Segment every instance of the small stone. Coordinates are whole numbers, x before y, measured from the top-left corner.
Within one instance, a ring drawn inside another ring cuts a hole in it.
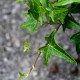
[[[67,49],[68,51],[69,47],[68,45],[64,45],[63,47],[66,51]]]
[[[14,35],[12,40],[15,47],[20,47],[20,42]]]
[[[65,79],[61,79],[59,80],[63,80]]]
[[[13,44],[17,47],[20,47],[20,43],[19,40],[15,40],[17,41]]]
[[[80,19],[77,17],[75,17],[75,20],[78,21]]]
[[[16,23],[16,20],[14,19],[12,19],[11,23],[14,24]]]
[[[10,47],[12,45],[11,42],[7,42],[7,46]]]
[[[5,62],[9,61],[8,60],[5,56],[3,60],[5,61],[3,62]]]
[[[10,15],[11,13],[11,11],[7,9],[3,9],[3,11],[2,12],[7,15]]]
[[[7,20],[9,18],[8,15],[4,15],[3,18],[3,20]]]
[[[53,63],[51,66],[50,71],[50,73],[54,73],[58,72],[58,69],[57,65]]]
[[[14,50],[10,47],[6,47],[6,49],[8,52],[12,52]]]
[[[2,62],[0,60],[0,65],[2,65]]]
[[[12,10],[12,14],[15,14],[18,10],[20,7],[20,5],[19,4],[15,5],[15,6]]]
[[[33,74],[33,76],[37,76],[37,72],[34,71]]]
[[[0,69],[0,74],[2,74],[6,72],[6,70],[4,69]]]
[[[5,36],[7,40],[10,40],[10,35],[7,33],[6,32]]]
[[[75,75],[76,77],[78,74],[79,70],[77,66],[71,70],[71,74]]]
[[[10,80],[13,80],[15,77],[12,73],[9,77]]]

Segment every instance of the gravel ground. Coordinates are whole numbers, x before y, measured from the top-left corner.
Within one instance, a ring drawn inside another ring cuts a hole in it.
[[[0,80],[18,80],[19,77],[18,72],[20,71],[26,73],[27,73],[35,58],[37,54],[38,53],[32,53],[31,51],[27,51],[24,55],[23,52],[22,53],[23,49],[24,40],[26,40],[27,39],[31,47],[31,48],[36,50],[41,46],[45,45],[44,35],[49,35],[52,30],[54,29],[55,25],[51,26],[49,25],[45,25],[40,29],[32,34],[31,35],[27,29],[20,30],[18,26],[26,19],[20,16],[22,12],[26,12],[26,8],[25,4],[23,7],[23,3],[14,4],[13,0],[0,0]],[[74,65],[66,61],[56,57],[52,56],[51,57],[49,61],[48,67],[43,64],[43,59],[42,54],[41,54],[36,65],[36,67],[34,71],[32,71],[28,78],[24,79],[25,80],[80,80],[80,65],[78,65],[79,71],[78,75],[76,76],[72,75],[70,72],[71,69],[75,67]],[[69,39],[71,35],[75,32],[76,32],[76,30],[70,31],[72,30],[66,30],[65,34],[64,32],[63,34],[62,28],[60,28],[55,37],[57,43],[67,51],[71,56],[76,57],[77,57],[74,45]],[[58,72],[55,74],[53,74],[49,73],[49,70],[52,63],[56,63],[58,67]],[[79,17],[80,19],[80,15],[74,15],[77,21],[78,20],[80,23]]]

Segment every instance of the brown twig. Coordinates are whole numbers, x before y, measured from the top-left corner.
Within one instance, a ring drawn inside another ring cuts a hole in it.
[[[71,13],[69,11],[70,16],[73,17]]]
[[[28,73],[28,76],[32,70],[35,66],[36,63],[38,59],[41,54],[41,52],[39,52],[32,65]],[[56,33],[60,27],[61,24],[59,23],[58,27],[56,29]],[[49,43],[48,42],[44,45],[48,45]]]
[[[36,30],[40,29],[45,23],[46,24],[61,24],[59,22],[53,23],[48,23],[47,21],[43,21],[44,24],[42,25],[39,26]]]
[[[44,24],[59,24],[59,22],[53,23],[48,23],[47,21],[43,21]]]
[[[61,25],[60,22],[57,28],[56,27],[56,32],[57,32]]]
[[[42,52],[39,52],[34,62],[33,63],[33,64],[30,69],[29,74],[31,72],[35,65],[41,53]]]

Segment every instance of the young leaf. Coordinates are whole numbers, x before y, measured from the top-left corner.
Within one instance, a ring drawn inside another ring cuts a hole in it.
[[[33,14],[28,14],[27,16],[27,20],[23,23],[20,25],[20,29],[27,28],[29,29],[30,33],[34,32],[37,26],[38,22],[32,15]]]
[[[78,33],[73,34],[70,39],[76,46],[77,55],[78,54],[80,54],[80,32],[76,32]]]
[[[19,72],[20,77],[19,78],[19,79],[23,79],[25,77],[24,73]]]
[[[24,0],[15,0],[15,3],[17,3],[21,1],[24,2]]]
[[[80,29],[80,24],[73,18],[69,16],[67,16],[65,20],[65,23],[61,26],[63,26],[63,30],[64,32],[66,28],[70,29],[75,28],[76,29]]]
[[[80,3],[80,0],[57,0],[59,1],[55,3],[54,6],[62,6],[73,3]]]
[[[24,47],[23,52],[24,52],[28,49],[30,49],[30,47],[26,39],[24,43]]]
[[[54,39],[54,38],[56,31],[57,30],[53,30],[49,36],[50,37],[45,37],[45,39],[48,43],[49,41],[49,45],[44,46],[40,48],[39,47],[39,51],[43,53],[44,61],[45,65],[47,65],[48,61],[48,60],[50,57],[50,55],[53,55],[59,57],[68,61],[74,64],[77,64],[75,60],[70,56],[69,57],[68,53],[59,46],[57,45]]]

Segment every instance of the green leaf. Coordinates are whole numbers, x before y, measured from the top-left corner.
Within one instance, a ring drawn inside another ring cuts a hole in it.
[[[74,3],[68,8],[70,8],[69,12],[72,13],[80,13],[80,4],[78,3]]]
[[[27,17],[28,13],[22,13],[21,16],[26,17]]]
[[[48,4],[49,0],[40,0],[40,4],[41,3],[43,7],[48,7]]]
[[[48,43],[49,41],[49,45],[44,46],[40,48],[39,47],[39,51],[43,53],[44,61],[45,65],[47,65],[48,61],[48,60],[50,57],[50,55],[53,55],[59,57],[68,61],[74,64],[77,64],[75,60],[70,56],[69,57],[68,53],[59,46],[57,45],[54,39],[54,38],[56,31],[57,30],[53,30],[49,36],[50,37],[45,37],[45,39]]]
[[[43,7],[39,7],[39,19],[42,26],[43,22],[43,13],[46,13],[46,11]]]
[[[24,52],[29,49],[30,49],[30,47],[27,41],[28,40],[25,40],[24,45],[24,47],[23,52]]]
[[[76,46],[77,55],[78,54],[80,54],[80,32],[76,32],[78,33],[73,34],[70,39]]]
[[[80,54],[80,43],[78,44],[76,44],[76,48],[77,54]]]
[[[17,3],[21,1],[24,2],[24,0],[15,0],[15,3]]]
[[[63,25],[64,21],[64,20],[66,16],[68,13],[68,9],[66,8],[61,8],[55,7],[51,7],[51,5],[47,8],[45,8],[49,11],[50,11],[49,15],[51,18],[53,22],[55,22],[60,21]]]
[[[78,33],[73,34],[70,39],[73,41],[71,42],[74,42],[76,44],[80,43],[80,32],[76,32]]]
[[[73,3],[80,3],[80,0],[57,0],[59,1],[55,3],[54,6],[62,6],[67,5]]]
[[[48,24],[50,21],[49,10],[48,12],[47,10],[45,14]]]
[[[19,72],[20,77],[19,78],[19,79],[23,79],[25,77],[24,73]]]
[[[29,8],[28,12],[29,11],[28,15],[27,16],[27,20],[22,24],[20,26],[21,29],[26,28],[28,28],[31,33],[35,31],[38,24],[38,19],[39,19],[42,26],[43,22],[43,13],[46,13],[46,9],[42,7],[39,0],[28,0],[27,3]]]
[[[31,15],[33,14],[28,14],[27,16],[27,20],[23,23],[20,25],[20,29],[27,28],[29,29],[30,33],[34,32],[35,31],[38,24],[38,21]]]
[[[80,24],[73,18],[69,16],[67,16],[65,20],[65,23],[61,26],[63,26],[63,30],[64,32],[66,28],[70,29],[75,28],[76,29],[80,29]]]
[[[50,11],[47,9],[50,8],[52,9],[53,8],[51,3],[49,1],[47,8],[46,7],[46,11],[45,15],[48,23],[52,22],[52,21],[49,14],[50,14]]]
[[[30,12],[37,21],[39,17],[39,13],[40,1],[38,0],[30,0],[28,3],[28,5],[30,9],[29,10]]]
[[[31,2],[31,1],[32,0],[27,0],[26,3],[29,11],[30,8]]]
[[[47,12],[46,11],[45,8],[42,7],[40,3],[40,0],[32,0],[30,1],[28,0],[29,10],[30,12],[37,21],[39,19],[42,26],[43,22],[43,13]]]

